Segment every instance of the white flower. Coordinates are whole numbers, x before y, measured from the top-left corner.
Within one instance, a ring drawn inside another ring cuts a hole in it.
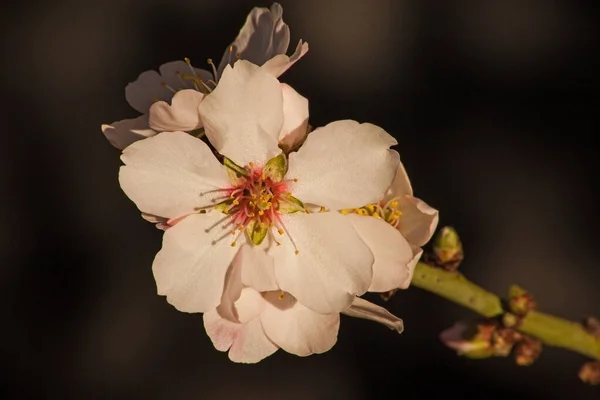
[[[300,303],[291,294],[278,290],[271,290],[260,292],[243,284],[249,272],[256,272],[257,270],[245,271],[243,259],[248,257],[258,262],[262,258],[261,268],[272,267],[265,255],[255,247],[244,245],[233,260],[227,275],[227,284],[224,289],[220,306],[204,314],[204,326],[216,349],[220,351],[229,351],[229,357],[233,362],[252,363],[260,361],[280,348],[287,352],[300,356],[323,353],[331,349],[337,340],[340,318],[339,313],[319,314]],[[377,321],[400,333],[403,331],[403,321],[383,308],[357,297],[349,308],[342,312],[347,315]],[[270,288],[275,289],[276,284]]]
[[[393,182],[385,195],[379,202],[356,209],[348,209],[342,210],[342,214],[347,214],[356,230],[376,255],[373,270],[373,279],[368,292],[385,292],[395,289],[405,289],[410,285],[415,267],[422,254],[422,247],[430,240],[437,226],[439,219],[439,212],[421,200],[413,196],[413,191],[404,167],[400,162]]]
[[[373,253],[353,228],[349,219],[337,212],[305,213],[309,204],[332,210],[357,207],[380,200],[392,181],[399,162],[398,154],[388,148],[397,142],[382,129],[370,124],[351,121],[337,121],[312,132],[302,147],[286,159],[278,145],[278,139],[285,121],[283,96],[280,84],[275,77],[249,62],[239,61],[232,67],[226,67],[220,85],[199,105],[208,138],[217,151],[225,157],[223,166],[206,144],[182,132],[165,132],[125,148],[119,179],[122,188],[142,212],[171,219],[186,217],[165,232],[162,248],[152,265],[159,293],[178,309],[187,312],[208,312],[220,304],[227,269],[240,247],[246,243],[263,247],[273,262],[272,274],[265,268],[262,275],[252,275],[261,282],[249,282],[255,289],[274,281],[280,289],[289,293],[308,308],[323,314],[340,312],[349,306],[357,295],[362,295],[371,286]],[[261,268],[255,261],[249,261],[244,268]]]
[[[294,53],[290,56],[285,55],[289,45],[290,37],[289,27],[282,20],[282,7],[275,2],[270,8],[256,7],[252,10],[234,42],[227,48],[218,68],[209,58],[208,63],[212,68],[212,72],[192,67],[190,60],[169,62],[161,66],[158,72],[152,70],[142,73],[135,82],[128,84],[125,91],[127,100],[132,107],[141,113],[139,117],[102,125],[102,131],[111,144],[119,149],[123,149],[135,141],[153,136],[162,131],[194,131],[203,127],[198,111],[198,106],[205,94],[213,90],[217,84],[224,68],[238,59],[245,59],[262,66],[277,78],[308,51],[308,44],[300,41]],[[293,135],[286,140],[291,141]]]

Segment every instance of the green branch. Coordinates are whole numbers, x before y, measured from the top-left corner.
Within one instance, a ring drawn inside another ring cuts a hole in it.
[[[451,272],[419,262],[415,269],[411,285],[433,293],[462,306],[468,308],[485,317],[496,317],[508,313],[503,307],[500,297],[482,288],[466,279],[463,275],[457,272]],[[587,332],[581,324],[536,311],[530,311],[512,328],[536,338],[546,345],[567,349],[584,355],[596,360],[600,360],[600,339]]]

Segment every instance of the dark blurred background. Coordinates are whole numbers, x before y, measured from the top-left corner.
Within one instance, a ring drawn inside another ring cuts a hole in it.
[[[218,61],[225,47],[232,41],[253,6],[269,6],[272,2],[201,0],[106,0],[102,2],[56,0],[3,6],[2,38],[3,144],[0,148],[3,219],[0,274],[0,343],[3,398],[152,399],[358,399],[387,398],[419,399],[439,395],[466,398],[548,398],[599,399],[600,387],[585,386],[576,376],[585,357],[548,347],[531,367],[517,367],[511,357],[474,361],[458,357],[438,340],[439,332],[472,313],[414,287],[397,295],[384,305],[405,320],[406,331],[401,336],[375,323],[343,317],[337,345],[325,355],[297,358],[281,351],[257,365],[236,365],[214,349],[203,328],[201,316],[179,313],[157,294],[150,264],[161,243],[161,233],[143,219],[118,186],[119,152],[104,139],[99,125],[139,115],[125,103],[124,87],[141,72],[187,56],[200,68],[208,56]],[[510,283],[518,283],[533,292],[543,311],[576,320],[600,312],[600,269],[598,265],[597,157],[598,109],[591,100],[598,97],[597,24],[590,10],[576,2],[543,0],[454,1],[372,0],[281,0],[294,46],[300,38],[309,42],[310,52],[281,78],[310,100],[313,126],[347,118],[378,124],[394,135],[417,196],[440,210],[441,225],[452,225],[461,233],[467,256],[461,269],[470,279],[504,296]]]

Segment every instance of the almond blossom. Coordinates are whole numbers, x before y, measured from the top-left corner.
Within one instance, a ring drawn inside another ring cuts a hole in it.
[[[282,74],[308,51],[308,44],[300,40],[292,56],[285,55],[290,41],[290,29],[282,20],[283,9],[278,3],[274,3],[271,8],[255,7],[249,14],[237,37],[226,50],[218,67],[209,59],[210,71],[193,67],[189,59],[170,62],[161,66],[158,71],[147,71],[142,73],[136,81],[127,85],[125,92],[128,103],[142,115],[133,119],[127,119],[110,124],[101,125],[102,132],[113,146],[122,149],[138,140],[153,136],[162,131],[181,131],[190,132],[195,135],[201,134],[202,123],[198,110],[198,106],[206,94],[211,92],[218,83],[224,69],[239,59],[244,59],[263,66],[265,70],[278,77]],[[289,101],[306,101],[297,97]],[[294,136],[289,136],[284,144],[291,141]]]
[[[199,106],[207,138],[224,160],[217,159],[207,144],[183,132],[165,132],[127,147],[123,153],[119,178],[122,189],[143,213],[161,216],[177,223],[165,231],[162,248],[154,260],[153,270],[159,294],[166,296],[169,303],[184,312],[208,312],[220,305],[228,268],[241,247],[247,244],[256,249],[258,258],[246,260],[242,268],[250,277],[243,284],[260,291],[273,287],[288,293],[309,309],[322,314],[339,313],[350,306],[356,297],[365,293],[372,284],[374,252],[354,229],[350,219],[335,210],[359,207],[382,199],[393,180],[399,161],[398,153],[389,148],[397,142],[382,129],[371,124],[347,120],[334,122],[312,132],[299,150],[286,157],[279,146],[278,139],[284,125],[284,98],[279,81],[271,74],[249,62],[242,60],[225,68],[219,85]],[[310,213],[311,207],[318,207],[322,212]],[[261,266],[272,260],[273,268]]]
[[[204,326],[216,349],[220,351],[228,351],[229,357],[233,362],[255,363],[272,354],[280,348],[289,353],[302,356],[326,352],[336,343],[340,321],[340,313],[320,314],[303,305],[288,293],[278,290],[261,292],[243,285],[242,259],[253,256],[253,249],[245,244],[237,254],[228,272],[227,284],[223,292],[221,304],[215,309],[204,313]],[[352,316],[374,320],[382,323],[400,333],[403,329],[403,322],[383,308],[357,297],[344,313]]]
[[[409,179],[404,167],[400,161],[394,180],[385,194],[380,201],[358,208],[341,210],[351,221],[355,229],[363,239],[379,257],[376,257],[373,269],[373,279],[368,292],[385,292],[396,289],[406,289],[410,284],[415,267],[423,252],[422,248],[432,237],[438,224],[439,218],[439,212],[421,200],[413,196],[413,190]]]

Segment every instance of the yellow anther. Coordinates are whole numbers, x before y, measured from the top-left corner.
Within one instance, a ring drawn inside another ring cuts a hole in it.
[[[278,232],[281,236],[282,235],[284,234],[284,230],[280,228],[279,227]]]
[[[320,212],[326,212],[327,211],[326,207],[321,206],[320,208]]]
[[[268,208],[272,207],[272,203],[271,202],[267,202],[267,206]]]
[[[240,204],[238,199],[234,199],[232,203],[235,205],[239,205]]]
[[[229,47],[229,52],[232,53],[233,51],[233,47],[231,44]]]
[[[285,296],[285,293],[282,291],[278,296],[279,300],[283,300]]]
[[[345,209],[341,209],[343,210],[340,210],[341,214],[346,215],[349,213],[349,210]]]
[[[236,246],[236,242],[235,241],[231,243],[231,247],[235,247]]]
[[[251,212],[252,213],[247,214],[250,215],[248,216],[252,218],[255,217],[255,214]]]
[[[294,183],[295,182],[298,182],[298,179],[297,178],[293,178]]]
[[[281,244],[281,242],[275,241],[276,245],[276,246],[280,246]]]
[[[212,64],[213,62],[212,58],[208,58],[207,61],[208,64]]]
[[[297,255],[299,254],[299,250],[296,249],[295,252],[296,256]]]
[[[249,166],[252,167],[256,166],[255,165],[254,162],[249,162]]]
[[[189,58],[187,57],[185,57],[184,60],[187,64],[190,64],[191,62]]]
[[[389,207],[394,208],[396,208],[398,205],[398,201],[395,200],[391,202],[389,206]]]
[[[263,210],[259,210],[258,212],[259,216],[260,216],[264,215],[264,211]]]
[[[249,206],[254,207],[256,205],[254,201],[249,201],[248,204]]]

